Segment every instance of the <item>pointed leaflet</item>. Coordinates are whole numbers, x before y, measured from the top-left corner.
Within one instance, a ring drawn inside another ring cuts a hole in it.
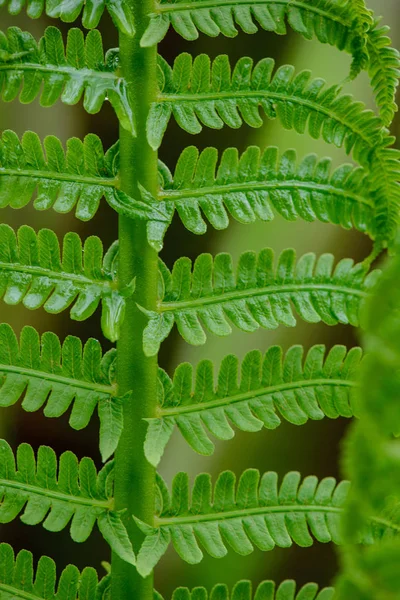
[[[0,523],[9,523],[22,512],[21,519],[26,525],[36,525],[42,522],[45,529],[54,532],[62,531],[71,521],[70,530],[71,538],[76,542],[83,542],[89,537],[96,522],[112,549],[123,559],[134,564],[135,558],[132,549],[127,541],[127,534],[120,519],[120,515],[112,510],[113,506],[111,470],[113,465],[109,462],[98,474],[91,458],[84,458],[80,462],[72,452],[64,452],[58,461],[53,450],[46,446],[40,446],[36,458],[31,446],[22,443],[18,448],[15,461],[12,450],[5,440],[0,440],[0,447]]]
[[[3,100],[10,101],[18,97],[22,103],[31,103],[40,93],[40,102],[42,106],[51,106],[60,98],[65,104],[72,105],[78,103],[83,96],[83,106],[88,113],[93,114],[99,112],[106,98],[110,101],[122,126],[135,136],[135,125],[126,81],[118,75],[118,50],[111,50],[104,56],[101,34],[98,30],[89,31],[85,39],[81,30],[74,28],[69,30],[67,43],[65,47],[61,32],[56,27],[48,27],[38,43],[29,33],[15,27],[10,27],[6,34],[0,31],[0,90]]]
[[[55,333],[47,332],[40,337],[34,328],[27,326],[22,329],[19,343],[11,327],[7,324],[0,324],[0,407],[9,407],[23,398],[21,407],[29,413],[43,408],[46,417],[60,417],[72,407],[69,422],[74,429],[80,430],[86,428],[97,406],[100,420],[100,450],[104,461],[108,459],[116,449],[123,426],[122,404],[129,398],[129,394],[122,398],[117,396],[115,376],[116,360],[116,350],[110,351],[103,356],[99,341],[90,338],[83,348],[80,340],[73,336],[68,336],[62,345]]]
[[[77,137],[67,140],[65,152],[60,140],[53,136],[44,137],[43,147],[37,134],[30,131],[23,134],[21,141],[13,131],[5,130],[0,139],[0,208],[8,206],[15,209],[21,209],[34,199],[33,204],[34,208],[41,211],[53,208],[56,212],[64,214],[74,210],[77,218],[83,221],[87,221],[93,218],[98,210],[101,198],[104,196],[109,204],[118,212],[129,216],[133,215],[134,200],[118,189],[118,144],[113,145],[105,154],[100,138],[93,134],[88,134],[82,143]]]
[[[144,311],[150,320],[144,332],[143,344],[147,355],[156,354],[162,341],[167,337],[175,322],[182,337],[190,344],[200,345],[206,342],[205,329],[219,336],[229,335],[232,331],[230,323],[245,332],[254,332],[260,327],[273,330],[280,324],[293,327],[296,323],[294,311],[305,321],[313,323],[321,321],[329,325],[340,323],[358,326],[360,309],[379,273],[374,271],[368,275],[368,268],[362,264],[355,265],[351,259],[343,259],[334,268],[334,257],[330,254],[321,255],[317,260],[314,254],[306,254],[296,261],[295,251],[291,249],[283,251],[274,266],[274,252],[270,249],[264,249],[257,255],[253,251],[241,254],[235,274],[231,256],[224,253],[216,255],[202,254],[196,260],[193,266],[188,258],[181,258],[175,263],[172,273],[160,261],[160,271],[163,282],[162,293],[157,311]]]
[[[195,147],[191,146],[182,151],[173,176],[165,165],[160,162],[159,177],[161,184],[159,192],[155,198],[146,189],[140,188],[143,202],[136,201],[136,206],[133,210],[138,218],[147,212],[149,220],[155,223],[163,221],[158,215],[162,210],[171,220],[176,209],[186,229],[196,234],[204,234],[207,229],[206,220],[217,229],[226,229],[229,224],[229,215],[241,223],[251,223],[257,220],[270,221],[276,212],[290,222],[300,218],[308,222],[318,220],[340,225],[348,229],[354,227],[375,237],[374,204],[374,195],[370,189],[368,174],[363,169],[344,164],[332,171],[332,160],[327,158],[320,159],[314,154],[307,155],[298,165],[295,150],[288,150],[280,156],[277,147],[268,147],[262,152],[257,146],[250,146],[240,157],[237,148],[226,148],[218,162],[218,151],[214,148],[207,148],[200,153]],[[152,217],[150,211],[155,213]]]
[[[272,472],[266,473],[260,478],[258,470],[250,469],[243,473],[236,488],[236,477],[231,471],[220,473],[213,491],[210,475],[202,474],[196,477],[190,500],[188,474],[180,473],[174,479],[171,498],[164,489],[164,506],[156,517],[154,529],[136,519],[137,524],[144,534],[145,539],[137,558],[137,567],[142,576],[149,575],[171,542],[182,559],[191,564],[199,563],[204,556],[200,546],[215,559],[227,555],[227,545],[242,556],[254,551],[254,545],[264,551],[272,550],[275,546],[290,547],[293,543],[305,547],[311,546],[315,540],[325,543],[332,541],[338,543],[342,542],[340,520],[348,490],[348,482],[342,482],[337,486],[334,478],[325,478],[319,482],[315,476],[309,476],[302,480],[298,472],[287,473],[278,489],[278,475]],[[362,538],[367,541],[372,539],[372,528],[368,526]],[[380,532],[386,527],[376,525]]]
[[[32,310],[42,307],[51,314],[57,314],[72,306],[70,313],[72,319],[82,321],[90,317],[101,302],[103,334],[112,341],[117,341],[124,316],[125,297],[133,292],[132,287],[119,292],[116,288],[115,256],[117,248],[114,244],[103,258],[103,248],[101,240],[95,236],[88,237],[84,244],[76,233],[67,233],[63,240],[62,254],[57,236],[52,230],[42,229],[37,233],[29,226],[21,226],[16,235],[13,229],[3,223],[0,227],[0,296],[7,304],[16,305],[22,302],[25,307]]]
[[[176,425],[190,446],[198,453],[208,455],[213,454],[214,446],[208,436],[208,432],[222,440],[232,439],[234,433],[231,424],[247,432],[259,431],[263,426],[272,430],[280,425],[282,418],[296,425],[302,425],[310,419],[318,420],[324,418],[352,417],[356,413],[355,394],[355,374],[360,362],[361,348],[353,348],[347,353],[345,346],[334,346],[326,357],[326,347],[319,345],[311,348],[303,360],[304,351],[301,346],[292,346],[284,356],[281,347],[271,346],[264,356],[257,350],[247,353],[240,367],[237,356],[229,355],[222,360],[216,385],[214,381],[213,362],[204,359],[198,364],[195,374],[192,365],[185,363],[179,365],[172,380],[161,369],[159,379],[160,398],[157,418],[148,419],[149,427],[145,444],[145,454],[150,463],[157,466]]]

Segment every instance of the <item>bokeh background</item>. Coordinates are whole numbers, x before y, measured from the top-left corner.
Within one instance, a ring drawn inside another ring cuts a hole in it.
[[[176,432],[159,467],[161,473],[169,483],[176,472],[186,470],[193,476],[204,471],[216,474],[226,468],[240,474],[245,468],[256,467],[262,471],[275,470],[281,475],[290,470],[298,470],[304,475],[339,476],[339,444],[348,423],[341,419],[337,421],[310,422],[301,428],[285,423],[274,432],[264,430],[257,434],[238,433],[231,442],[217,442],[214,457],[206,458],[196,455]],[[242,225],[232,221],[230,228],[220,233],[210,228],[206,235],[199,237],[185,231],[177,218],[167,234],[162,257],[170,267],[182,254],[194,258],[201,252],[230,251],[236,258],[244,250],[259,250],[268,245],[278,252],[287,247],[293,247],[299,252],[332,252],[337,258],[350,257],[363,260],[370,250],[370,241],[360,233],[346,231],[326,224],[288,223],[277,217],[273,222]],[[257,550],[249,557],[239,557],[231,552],[225,559],[216,560],[206,557],[200,565],[190,566],[182,562],[173,551],[169,551],[156,572],[156,588],[168,598],[177,585],[210,587],[219,582],[232,584],[240,578],[250,578],[256,583],[264,579],[294,578],[300,583],[315,581],[322,585],[330,584],[337,571],[335,549],[330,545],[315,544],[311,549],[294,548],[265,553]],[[312,70],[314,76],[325,78],[330,84],[343,82],[345,90],[372,107],[372,96],[367,76],[363,73],[354,82],[346,82],[351,59],[334,48],[305,40],[291,31],[284,37],[262,31],[252,36],[241,33],[234,39],[201,37],[197,42],[186,42],[171,31],[158,50],[170,62],[183,50],[196,55],[205,51],[212,57],[225,52],[235,61],[245,54],[257,60],[270,55],[278,66],[287,63]],[[174,333],[162,347],[160,363],[171,375],[178,362],[211,358],[218,365],[222,357],[233,350],[241,357],[251,349],[265,350],[272,344],[280,344],[286,349],[293,344],[302,344],[307,348],[315,343],[356,345],[355,331],[348,327],[303,324],[299,321],[298,328],[248,334],[237,332],[228,338],[209,337],[207,344],[199,348],[189,347]],[[88,116],[81,106],[67,107],[60,103],[44,110],[37,101],[29,106],[0,103],[0,130],[12,129],[20,135],[29,128],[43,137],[49,134],[57,135],[64,143],[71,136],[81,137],[90,132],[98,133],[107,149],[118,138],[118,125],[112,108],[106,104],[98,115]],[[201,149],[209,145],[223,149],[235,145],[242,151],[248,144],[277,145],[281,150],[296,148],[300,158],[310,152],[332,156],[336,164],[349,161],[343,152],[305,135],[284,131],[278,121],[267,121],[258,131],[245,126],[235,131],[226,128],[221,131],[206,130],[195,138],[183,132],[172,122],[159,155],[172,169],[182,149],[193,142]],[[41,413],[27,414],[18,406],[0,411],[0,434],[15,447],[22,442],[30,442],[36,451],[40,444],[49,444],[59,453],[70,448],[80,457],[92,456],[100,467],[97,418],[85,431],[76,432],[68,426],[68,415],[56,420],[45,419]],[[41,526],[33,528],[17,522],[0,527],[0,540],[10,542],[17,551],[24,548],[32,551],[36,559],[45,554],[55,559],[60,570],[70,561],[81,568],[89,564],[104,574],[100,561],[109,560],[108,549],[97,531],[85,544],[77,545],[70,540],[67,530],[58,534],[48,533]],[[66,231],[76,231],[84,238],[92,234],[100,235],[106,248],[117,238],[117,216],[104,201],[94,220],[84,224],[70,215],[58,215],[52,211],[38,213],[28,206],[21,211],[2,209],[1,220],[16,227],[26,222],[35,228],[51,227],[62,237]],[[99,312],[82,325],[69,320],[67,313],[52,317],[41,310],[33,312],[0,304],[1,322],[9,322],[18,334],[23,325],[32,324],[42,333],[49,330],[56,332],[63,340],[67,334],[79,335],[83,341],[92,336],[101,340],[106,351],[109,347],[99,328]],[[370,6],[391,26],[394,45],[400,46],[400,14],[398,0],[370,0]],[[10,18],[5,9],[0,9],[1,30],[15,24],[39,37],[47,25],[54,23],[45,17],[33,22],[24,15]],[[118,46],[117,34],[110,20],[104,15],[101,24],[105,49]],[[65,34],[69,27],[61,23]]]

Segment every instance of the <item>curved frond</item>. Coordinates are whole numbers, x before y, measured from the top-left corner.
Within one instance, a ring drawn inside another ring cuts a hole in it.
[[[43,145],[36,133],[29,131],[23,134],[21,141],[13,131],[5,130],[0,138],[0,208],[8,206],[14,209],[24,208],[34,197],[33,207],[40,211],[52,208],[59,213],[67,213],[75,209],[75,216],[82,221],[87,221],[93,218],[98,210],[101,198],[105,197],[110,206],[118,212],[133,217],[130,206],[133,201],[118,188],[118,144],[114,145],[105,154],[100,137],[88,133],[83,142],[77,138],[71,138],[67,142],[65,151],[60,141],[54,136],[45,137]]]
[[[113,511],[111,463],[107,463],[98,474],[91,458],[83,458],[80,462],[72,452],[64,452],[57,461],[54,451],[46,446],[40,446],[36,458],[31,445],[21,444],[18,448],[15,459],[12,450],[5,440],[0,440],[0,523],[9,523],[22,512],[21,521],[28,525],[36,525],[43,522],[43,527],[49,531],[56,532],[63,530],[71,521],[70,532],[71,538],[76,542],[84,542],[90,535],[96,522],[104,538],[122,559],[135,565],[135,559],[129,538],[121,519],[120,513]]]
[[[28,598],[32,600],[54,600],[55,596],[60,600],[94,600],[99,586],[97,571],[90,567],[86,567],[81,573],[77,567],[70,564],[65,568],[57,579],[56,564],[52,559],[46,556],[40,558],[35,569],[33,562],[33,554],[26,550],[22,550],[15,556],[12,547],[6,543],[0,543],[0,597],[4,600],[15,600]]]
[[[281,418],[295,425],[302,425],[310,419],[319,420],[325,418],[351,417],[356,413],[355,394],[355,372],[359,365],[362,353],[360,348],[353,348],[347,353],[345,346],[334,346],[326,357],[326,348],[322,345],[311,347],[304,360],[304,349],[300,346],[292,346],[285,355],[279,346],[271,346],[264,356],[257,349],[248,353],[240,366],[237,356],[230,354],[223,359],[219,371],[216,386],[214,380],[214,370],[212,361],[204,360],[199,363],[195,373],[192,365],[188,363],[179,364],[172,380],[164,371],[160,370],[159,383],[159,406],[157,418],[147,419],[149,426],[145,444],[145,454],[150,463],[157,466],[176,425],[188,443],[197,453],[210,456],[214,451],[214,446],[207,433],[225,441],[235,435],[230,423],[241,430],[249,432],[259,431],[263,427],[275,430],[281,423]]]
[[[319,589],[318,585],[314,583],[308,583],[299,588],[294,580],[288,580],[284,581],[279,585],[272,581],[262,581],[253,592],[252,582],[248,580],[243,580],[238,582],[233,586],[231,592],[226,584],[218,584],[213,587],[209,594],[205,587],[197,587],[192,590],[182,587],[176,589],[172,595],[171,600],[207,600],[212,600],[216,599],[221,600],[333,600],[334,596],[334,588],[328,588]],[[153,600],[164,600],[160,594],[156,593]]]
[[[242,473],[236,490],[236,478],[233,472],[227,471],[220,474],[213,490],[210,475],[202,474],[196,478],[190,495],[188,474],[179,473],[173,481],[171,497],[162,481],[160,490],[163,505],[159,515],[155,517],[155,527],[150,527],[136,518],[137,524],[146,536],[137,558],[137,568],[142,577],[149,574],[165,552],[171,542],[182,559],[191,564],[199,563],[204,556],[199,544],[207,553],[216,559],[227,555],[227,545],[240,555],[246,555],[254,551],[254,545],[264,551],[270,551],[276,546],[287,548],[294,543],[303,547],[311,546],[315,541],[341,543],[340,518],[348,491],[348,482],[342,482],[337,486],[334,478],[326,478],[320,481],[314,476],[306,477],[302,482],[299,472],[287,473],[278,489],[278,475],[272,472],[266,473],[260,479],[260,473],[253,468]],[[365,539],[372,535],[368,529]]]
[[[356,75],[366,64],[368,57],[365,49],[366,43],[366,27],[372,24],[371,13],[365,7],[363,0],[234,0],[160,0],[156,3],[155,10],[150,16],[150,23],[141,40],[141,46],[151,46],[162,41],[171,25],[186,40],[196,40],[200,32],[212,37],[221,34],[228,37],[236,37],[239,28],[246,33],[252,34],[258,31],[258,27],[282,35],[287,32],[286,24],[308,40],[314,38],[348,52],[353,55],[352,75]]]
[[[97,406],[100,423],[100,450],[104,461],[108,459],[116,449],[123,427],[123,403],[129,398],[130,394],[120,398],[117,393],[116,380],[116,350],[111,350],[103,356],[99,341],[90,338],[83,348],[80,340],[73,336],[67,336],[62,346],[57,335],[48,331],[40,337],[35,328],[27,326],[22,329],[19,342],[11,327],[7,324],[0,324],[0,407],[12,406],[22,398],[22,408],[28,412],[34,412],[44,407],[44,416],[52,418],[62,416],[72,407],[69,423],[76,430],[86,428]]]
[[[374,209],[375,199],[369,184],[369,177],[363,169],[344,164],[332,171],[332,160],[328,158],[318,159],[315,154],[309,154],[298,164],[295,150],[288,150],[280,155],[277,147],[267,147],[263,152],[257,146],[250,146],[240,157],[237,148],[227,148],[218,161],[218,151],[214,148],[207,148],[200,153],[193,145],[183,151],[179,159],[173,176],[164,164],[160,165],[159,173],[161,184],[157,198],[141,187],[142,203],[136,202],[136,215],[142,218],[147,214],[149,219],[148,230],[149,240],[159,249],[163,239],[154,241],[154,232],[159,231],[163,234],[163,214],[168,214],[171,220],[176,209],[186,229],[196,234],[204,234],[207,229],[206,220],[218,230],[228,228],[230,215],[240,223],[251,223],[257,220],[271,221],[276,213],[291,221],[301,218],[308,222],[318,220],[340,225],[347,229],[353,228],[375,235]],[[156,230],[157,215],[152,214],[157,209],[161,214],[160,227]]]
[[[126,35],[133,36],[135,33],[134,21],[132,12],[126,1],[122,0],[16,0],[0,0],[0,8],[5,6],[11,15],[16,15],[26,8],[27,14],[30,18],[36,19],[40,17],[44,10],[49,17],[61,19],[63,22],[70,23],[75,21],[83,11],[82,18],[82,23],[85,28],[91,29],[97,27],[104,12],[107,9],[114,23],[119,30]]]
[[[117,248],[114,243],[103,258],[103,248],[101,240],[95,236],[88,237],[84,244],[76,233],[67,233],[63,240],[62,254],[57,236],[52,230],[42,229],[37,233],[29,226],[21,226],[16,235],[12,228],[5,224],[0,224],[0,297],[9,305],[23,304],[26,308],[33,310],[42,307],[49,313],[54,314],[60,313],[72,305],[70,315],[72,319],[80,321],[90,318],[101,302],[102,308],[102,326],[104,335],[114,342],[118,339],[125,309],[125,297],[133,292],[132,287],[118,292],[116,281],[116,256]]]
[[[293,308],[304,321],[315,323],[321,321],[329,325],[340,323],[358,325],[360,308],[380,272],[374,271],[367,276],[367,267],[362,264],[355,265],[351,259],[342,259],[333,270],[334,258],[331,254],[320,255],[318,261],[313,253],[305,254],[296,262],[296,252],[291,249],[284,250],[274,266],[274,250],[266,248],[259,253],[247,252],[241,254],[235,275],[231,256],[225,253],[217,254],[214,259],[210,254],[202,254],[196,260],[192,269],[191,261],[184,257],[177,261],[171,273],[164,264],[160,262],[161,280],[158,312],[142,309],[149,319],[143,339],[145,353],[150,356],[158,352],[160,344],[169,334],[175,322],[181,335],[188,343],[196,345],[204,344],[206,340],[205,328],[212,333],[221,336],[229,335],[232,331],[230,323],[246,332],[254,332],[260,327],[272,330],[279,325],[296,326]]]
[[[18,97],[23,104],[31,103],[40,93],[40,102],[42,106],[50,106],[60,99],[66,104],[75,105],[84,96],[83,106],[88,113],[93,114],[99,112],[106,98],[110,101],[122,126],[135,136],[135,125],[126,81],[118,75],[118,50],[109,50],[105,56],[100,32],[96,30],[89,31],[85,39],[81,30],[75,28],[69,29],[67,44],[64,45],[62,34],[56,27],[48,27],[38,43],[31,34],[16,27],[10,27],[5,34],[0,31],[0,90],[3,101],[11,101]]]

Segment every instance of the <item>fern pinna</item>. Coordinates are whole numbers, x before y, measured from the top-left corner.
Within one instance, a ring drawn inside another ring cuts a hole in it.
[[[35,132],[3,131],[0,140],[0,206],[19,210],[30,204],[38,211],[72,212],[83,223],[95,217],[103,197],[118,214],[119,237],[105,252],[100,238],[67,233],[61,242],[53,230],[0,224],[0,296],[5,303],[55,313],[69,310],[71,319],[83,322],[100,307],[102,332],[116,347],[104,353],[98,340],[42,333],[28,325],[17,335],[7,323],[0,324],[0,407],[18,404],[27,412],[42,410],[46,417],[57,418],[70,411],[69,424],[78,431],[86,427],[97,410],[100,422],[99,445],[103,468],[68,451],[58,456],[46,445],[35,452],[28,443],[13,449],[4,439],[0,444],[0,522],[6,524],[19,516],[26,525],[39,525],[53,532],[69,527],[72,540],[84,543],[96,525],[113,552],[102,577],[90,565],[82,571],[71,565],[56,575],[56,564],[45,555],[36,563],[28,550],[15,554],[8,544],[0,544],[0,599],[71,600],[325,600],[385,600],[398,598],[399,532],[397,442],[392,438],[400,429],[393,402],[398,386],[398,285],[398,260],[384,278],[370,266],[383,249],[398,252],[400,156],[389,130],[396,110],[395,95],[400,73],[400,57],[375,15],[359,0],[0,0],[0,5],[12,15],[25,11],[30,18],[46,15],[70,24],[80,18],[86,33],[72,26],[66,37],[52,24],[39,39],[15,26],[0,33],[0,93],[3,101],[78,104],[93,115],[109,100],[120,123],[120,138],[107,150],[95,134],[61,143],[54,135],[41,140]],[[203,472],[191,483],[186,473],[177,473],[170,489],[156,470],[175,427],[194,451],[207,456],[215,452],[212,437],[229,441],[237,429],[248,432],[277,428],[283,420],[299,426],[311,419],[358,418],[347,447],[346,473],[355,484],[290,472],[283,477],[249,468],[239,477],[227,470],[215,478]],[[203,235],[209,224],[218,231],[227,228],[231,217],[240,223],[267,222],[279,215],[288,221],[318,221],[360,231],[371,238],[375,250],[362,262],[309,253],[299,257],[290,247],[276,257],[272,248],[242,253],[236,265],[228,253],[200,254],[193,262],[182,256],[170,269],[158,256],[175,213],[190,232]],[[275,547],[310,546],[315,542],[343,544],[343,571],[336,590],[309,584],[239,581],[232,587],[178,587],[169,597],[155,589],[152,572],[170,544],[187,563],[199,563],[205,553],[217,559],[232,551],[245,556],[256,547],[267,552]],[[350,78],[368,72],[378,108],[374,111],[320,79],[266,57],[256,63],[246,56],[234,63],[226,56],[180,54],[170,65],[156,50],[170,29],[190,42],[201,35],[235,37],[240,30],[251,35],[260,29],[283,36],[289,28],[307,40],[314,39],[351,54]],[[248,352],[241,362],[233,353],[224,358],[217,372],[210,360],[179,365],[172,376],[158,366],[157,353],[175,325],[187,344],[203,345],[207,334],[228,336],[234,327],[246,332],[296,326],[297,317],[308,323],[367,325],[367,358],[358,347],[313,345],[307,352],[295,342],[286,352],[276,345]],[[193,136],[204,129],[260,127],[266,119],[277,119],[282,127],[344,149],[350,162],[333,167],[332,159],[312,154],[299,158],[291,148],[281,152],[274,146],[218,149],[187,146],[174,166],[158,161],[158,151],[171,118]],[[104,51],[98,25],[104,12],[108,12],[119,31],[120,46]],[[386,304],[382,307],[373,292],[376,282]]]

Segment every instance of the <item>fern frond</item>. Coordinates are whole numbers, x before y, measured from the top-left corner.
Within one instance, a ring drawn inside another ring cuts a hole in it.
[[[82,572],[71,564],[66,567],[57,579],[56,564],[52,559],[43,555],[39,560],[35,570],[32,553],[26,550],[22,550],[15,556],[12,547],[6,543],[0,543],[0,596],[2,600],[12,600],[22,598],[33,600],[54,600],[55,596],[59,600],[95,600],[96,594],[99,587],[98,576],[96,570],[87,566]]]
[[[124,0],[17,0],[0,0],[0,8],[7,7],[8,11],[11,15],[16,15],[26,8],[28,17],[35,19],[39,18],[45,9],[47,16],[54,18],[58,18],[67,23],[75,21],[83,11],[82,19],[82,23],[85,28],[91,29],[97,27],[104,12],[107,9],[116,27],[123,33],[132,37],[135,33],[134,21],[132,12],[130,8]]]
[[[118,143],[114,145],[105,154],[100,137],[88,133],[83,142],[77,138],[72,138],[67,141],[65,152],[60,140],[53,136],[45,137],[43,145],[35,132],[27,131],[20,140],[12,130],[5,130],[0,138],[0,208],[8,206],[14,209],[24,208],[34,197],[33,207],[40,211],[52,209],[59,213],[67,213],[75,209],[75,216],[82,221],[88,221],[94,217],[99,207],[100,200],[104,196],[111,207],[121,214],[134,217],[132,208],[133,200],[119,189],[118,169],[119,155]]]
[[[235,436],[230,422],[241,430],[251,432],[259,431],[263,427],[274,429],[280,425],[282,418],[296,425],[302,425],[310,419],[317,420],[324,418],[352,417],[356,413],[355,394],[355,373],[361,360],[361,348],[353,348],[347,353],[345,346],[334,346],[326,357],[326,348],[320,344],[311,348],[303,361],[304,349],[300,346],[292,346],[285,355],[279,346],[271,346],[264,356],[257,349],[248,353],[240,366],[237,356],[230,354],[223,359],[219,370],[217,387],[214,382],[213,362],[206,360],[200,361],[194,377],[192,364],[182,363],[175,372],[173,380],[161,369],[159,379],[159,406],[157,418],[147,419],[149,426],[145,444],[145,454],[150,463],[157,466],[176,425],[188,443],[197,453],[210,456],[214,451],[214,445],[207,435],[207,431],[219,439],[226,440]]]
[[[351,53],[353,57],[352,74],[356,75],[366,64],[368,57],[365,49],[366,43],[366,24],[370,26],[372,19],[370,13],[365,7],[363,0],[304,0],[300,2],[295,0],[172,0],[160,0],[156,5],[154,13],[150,14],[150,23],[141,40],[141,45],[145,47],[159,43],[165,36],[170,26],[186,40],[196,40],[201,32],[212,37],[221,34],[228,37],[235,37],[238,32],[236,25],[247,34],[258,32],[258,26],[265,30],[274,32],[282,35],[286,33],[286,23],[295,31],[308,40],[314,38]]]
[[[28,525],[36,525],[43,522],[43,527],[49,531],[56,532],[63,530],[71,520],[70,532],[71,538],[76,542],[83,542],[89,537],[96,522],[103,536],[117,555],[135,565],[135,559],[129,538],[121,519],[121,515],[113,510],[112,487],[112,463],[107,463],[98,474],[91,458],[84,458],[80,462],[72,452],[64,452],[58,461],[53,450],[46,446],[40,446],[36,459],[31,445],[21,444],[18,448],[15,461],[13,451],[5,440],[0,440],[0,523],[8,523],[15,519],[22,511],[21,520]]]
[[[163,238],[154,242],[156,230],[163,234],[163,214],[168,214],[170,221],[176,209],[186,229],[196,234],[204,234],[207,228],[204,217],[217,229],[226,229],[229,224],[228,214],[241,223],[251,223],[257,220],[270,221],[276,212],[291,222],[301,218],[308,222],[318,220],[340,225],[347,229],[354,227],[360,231],[370,233],[374,238],[374,209],[375,199],[369,184],[369,177],[363,169],[344,164],[332,171],[332,161],[328,158],[318,159],[315,154],[308,155],[298,164],[295,150],[288,150],[280,156],[277,147],[268,147],[263,151],[252,145],[240,156],[236,148],[225,149],[218,163],[218,151],[214,148],[207,148],[200,153],[193,145],[183,151],[179,159],[173,177],[164,163],[160,165],[159,174],[161,185],[157,197],[153,197],[147,190],[141,188],[142,203],[136,200],[136,216],[143,218],[148,215],[148,238],[159,249]],[[151,214],[158,210],[161,214],[159,228],[156,229],[157,215]]]
[[[327,588],[319,589],[318,585],[314,583],[310,583],[303,585],[299,590],[295,581],[291,580],[284,581],[278,586],[272,581],[264,581],[259,584],[254,592],[251,581],[243,580],[236,583],[230,592],[226,584],[218,584],[213,587],[209,594],[205,587],[198,587],[191,590],[181,587],[176,589],[172,595],[171,600],[207,600],[212,600],[216,599],[221,600],[333,600],[334,594],[334,588]],[[160,594],[156,593],[154,600],[164,600]]]
[[[125,296],[133,292],[132,287],[121,291],[117,289],[115,264],[117,248],[114,243],[103,258],[103,247],[100,239],[95,236],[88,237],[83,246],[80,237],[75,233],[67,233],[64,238],[61,258],[60,244],[55,233],[48,229],[42,229],[37,233],[29,226],[21,226],[17,233],[7,224],[0,224],[0,296],[7,304],[14,305],[21,303],[27,308],[32,310],[42,307],[48,312],[54,314],[60,313],[73,304],[70,313],[72,319],[80,321],[90,318],[101,302],[102,308],[102,326],[104,335],[112,341],[117,341],[124,316]]]
[[[152,527],[136,519],[137,524],[145,535],[145,539],[137,557],[137,568],[142,577],[149,574],[165,552],[171,542],[182,559],[191,564],[199,563],[203,557],[199,542],[207,553],[216,559],[227,555],[227,545],[240,555],[247,555],[254,550],[254,545],[264,551],[271,551],[275,546],[289,547],[294,543],[303,547],[311,546],[315,541],[341,543],[340,520],[342,509],[348,493],[348,482],[342,482],[337,486],[334,478],[326,478],[320,481],[314,476],[307,477],[302,481],[299,473],[293,471],[285,476],[278,490],[278,475],[272,472],[265,473],[260,480],[260,473],[253,468],[242,473],[236,491],[236,477],[232,471],[220,473],[213,491],[210,474],[202,474],[196,477],[190,500],[188,475],[180,472],[173,481],[171,497],[164,483],[160,479],[160,493],[162,497],[162,508]],[[371,537],[371,530],[365,533],[365,540]]]
[[[33,327],[26,326],[22,330],[19,342],[11,327],[7,324],[0,324],[0,407],[9,407],[23,398],[22,408],[28,412],[34,412],[44,407],[45,417],[60,417],[72,407],[69,423],[76,430],[86,428],[97,406],[100,423],[100,451],[105,462],[116,449],[123,427],[123,404],[131,394],[119,398],[116,386],[116,350],[111,350],[103,356],[99,341],[90,338],[83,348],[80,340],[73,336],[68,336],[62,345],[55,333],[47,332],[41,338]]]
[[[380,109],[380,115],[385,126],[389,126],[392,122],[395,114],[398,109],[396,102],[396,92],[398,87],[400,75],[400,54],[397,49],[391,47],[391,40],[387,34],[391,29],[386,26],[379,26],[378,20],[368,33],[368,39],[367,48],[370,59],[368,65],[368,70],[376,97],[377,104]]]
[[[31,34],[16,27],[10,27],[5,34],[0,31],[0,90],[3,101],[13,101],[18,95],[22,103],[31,103],[40,93],[40,102],[42,106],[50,106],[60,99],[66,104],[75,105],[84,96],[83,106],[89,114],[98,113],[106,99],[110,101],[122,126],[135,136],[135,125],[126,81],[118,75],[118,50],[109,50],[105,56],[100,32],[96,30],[89,31],[85,39],[81,30],[75,28],[69,29],[66,47],[61,33],[56,27],[48,27],[38,43]]]
[[[206,337],[203,326],[212,333],[221,336],[229,335],[232,331],[228,320],[242,331],[253,332],[260,328],[273,329],[280,325],[295,326],[293,307],[303,320],[314,323],[322,321],[330,326],[339,323],[358,325],[360,308],[380,272],[374,271],[367,276],[367,267],[362,264],[355,265],[351,259],[340,260],[333,272],[334,258],[331,254],[321,255],[319,259],[312,253],[303,255],[296,263],[296,252],[290,248],[282,252],[275,268],[273,250],[267,248],[258,253],[246,252],[241,255],[235,276],[231,255],[224,253],[219,254],[214,258],[209,254],[202,254],[196,260],[192,269],[191,261],[184,257],[175,262],[172,274],[160,260],[161,283],[158,312],[142,309],[149,319],[143,339],[145,353],[150,356],[158,352],[160,344],[169,334],[175,322],[182,337],[190,344],[200,345],[205,343]]]

